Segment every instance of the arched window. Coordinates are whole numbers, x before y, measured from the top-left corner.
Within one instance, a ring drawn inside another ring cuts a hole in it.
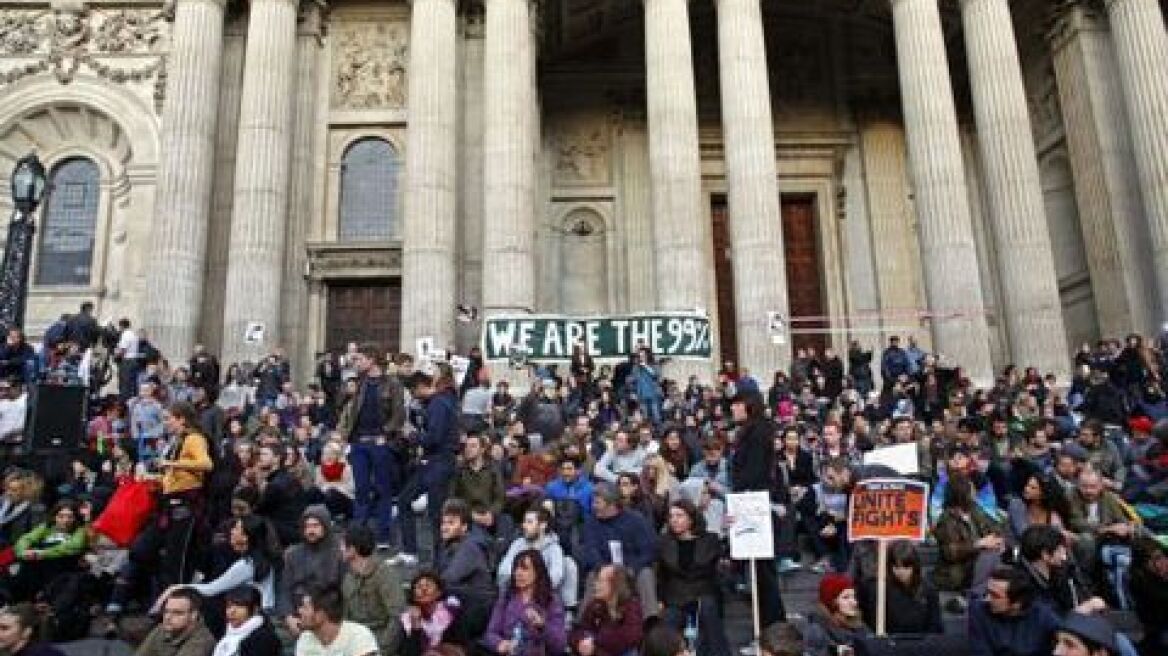
[[[49,286],[85,286],[90,285],[96,225],[100,193],[100,172],[95,163],[85,158],[70,158],[57,164],[51,171],[40,231],[41,232],[35,279],[35,284]]]
[[[399,222],[397,217],[399,157],[389,142],[379,138],[363,138],[350,145],[342,157],[340,176],[340,197],[339,238],[343,240],[378,240],[396,237],[399,233]]]

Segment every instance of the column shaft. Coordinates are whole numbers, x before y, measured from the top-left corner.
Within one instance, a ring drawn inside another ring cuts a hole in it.
[[[148,286],[143,321],[150,329],[156,345],[170,358],[184,358],[195,343],[202,300],[207,240],[213,183],[221,56],[223,45],[224,1],[220,0],[179,0],[175,8],[173,42],[168,62],[169,72],[163,113],[158,184],[156,195],[151,252],[167,269],[166,275],[156,276]]]
[[[687,0],[644,0],[647,109],[649,132],[649,157],[652,197],[658,310],[692,310],[696,308],[709,308],[708,243],[701,180],[696,101]],[[676,380],[683,380],[690,374],[710,374],[709,367],[690,362],[682,364],[671,372]]]
[[[483,299],[484,311],[489,314],[527,312],[535,310],[533,243],[534,235],[535,136],[531,116],[533,103],[534,69],[530,61],[534,56],[528,0],[486,0],[484,59],[485,82],[483,96],[484,125],[483,148],[484,212]]]
[[[1041,372],[1055,372],[1065,379],[1069,360],[1061,305],[1031,125],[1008,0],[963,0],[961,6],[978,138],[1001,277],[1005,319],[1012,361],[1021,366],[1037,366]]]
[[[414,0],[412,5],[409,73],[402,301],[402,351],[412,352],[416,338],[433,336],[442,349],[454,345],[454,313],[457,287],[455,257],[456,226],[457,138],[456,4],[454,0]]]
[[[223,360],[225,364],[247,359],[254,361],[266,351],[279,344],[280,306],[286,227],[293,111],[292,99],[295,88],[297,4],[294,0],[251,0],[238,138],[232,233],[230,244],[224,317]],[[263,322],[266,331],[264,344],[250,345],[243,342],[245,326],[252,321]]]
[[[1152,257],[1161,309],[1168,309],[1168,132],[1165,128],[1168,123],[1168,34],[1158,0],[1106,0],[1131,131],[1146,216],[1151,235]]]
[[[947,57],[936,0],[892,0],[895,41],[914,195],[921,236],[921,254],[934,336],[935,350],[961,365],[975,381],[989,383],[993,374],[965,174]]]
[[[778,311],[787,314],[787,286],[771,104],[765,44],[759,0],[717,0],[717,11],[722,113],[735,289],[737,333],[740,363],[758,374],[760,380],[767,380],[775,370],[786,370],[790,349],[771,344],[765,319],[766,311]]]

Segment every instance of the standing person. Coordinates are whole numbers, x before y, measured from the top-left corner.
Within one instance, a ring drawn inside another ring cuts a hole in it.
[[[769,492],[772,486],[775,425],[763,415],[765,410],[761,394],[737,394],[731,401],[731,412],[737,428],[736,440],[737,446],[731,461],[731,479],[734,492],[760,491]],[[772,559],[755,561],[751,563],[755,570],[757,589],[760,595],[760,620],[763,627],[785,620],[785,610],[778,586],[776,565]]]
[[[383,654],[395,654],[399,652],[398,640],[401,634],[394,629],[399,616],[406,607],[401,578],[396,569],[383,560],[373,557],[375,546],[374,535],[367,526],[355,526],[345,535],[343,551],[346,568],[342,583],[345,610],[344,615],[348,620],[364,625],[372,631]]]
[[[415,395],[425,401],[425,428],[419,439],[422,456],[420,463],[398,497],[398,509],[401,517],[402,551],[393,558],[395,564],[410,565],[417,564],[418,545],[416,524],[413,520],[412,503],[425,493],[427,497],[427,513],[435,545],[440,544],[439,527],[442,517],[442,510],[456,465],[456,454],[459,448],[460,416],[453,369],[446,363],[436,363],[436,376],[431,380],[421,377],[415,389]]]
[[[630,374],[638,403],[654,426],[660,426],[662,419],[661,413],[663,396],[660,381],[660,372],[653,361],[651,351],[643,347],[637,351],[635,368]]]
[[[153,573],[162,588],[189,581],[194,569],[195,531],[204,527],[205,505],[204,483],[214,466],[208,439],[199,431],[195,409],[191,404],[179,402],[172,405],[163,415],[167,431],[173,436],[159,463],[161,470],[161,498],[155,518],[133,542],[126,566],[120,574],[107,613],[119,614],[134,585],[141,576]]]
[[[405,422],[404,391],[398,377],[384,374],[378,363],[378,351],[373,345],[366,345],[351,356],[358,375],[357,391],[349,398],[338,419],[338,430],[350,443],[349,461],[353,468],[356,497],[354,501],[354,520],[358,523],[376,519],[379,548],[388,549],[390,540],[394,497],[402,483],[397,457],[391,444],[398,437]],[[408,522],[410,515],[401,514]]]
[[[342,592],[336,587],[316,588],[300,597],[298,608],[299,624],[302,628],[295,646],[295,656],[378,656],[379,649],[373,633],[366,627],[358,623],[344,620],[344,607]]]
[[[871,349],[865,350],[858,340],[852,340],[849,346],[848,357],[848,375],[852,378],[855,388],[862,398],[866,399],[874,387],[871,363],[873,356]]]
[[[181,588],[176,590],[166,598],[162,610],[162,621],[149,633],[136,652],[136,656],[210,656],[216,644],[215,639],[203,621],[201,610],[201,599],[198,593],[189,589]],[[43,653],[37,656],[48,656]]]
[[[890,337],[888,345],[882,354],[881,363],[881,370],[883,389],[883,393],[887,395],[900,377],[908,375],[911,367],[907,353],[900,347],[900,338],[894,335]]]
[[[138,388],[138,373],[142,366],[142,355],[139,348],[140,342],[138,335],[132,328],[130,320],[122,317],[118,322],[119,337],[114,352],[114,358],[118,365],[118,371],[119,393],[123,401],[129,400]]]
[[[205,346],[201,344],[196,344],[188,364],[192,384],[205,390],[209,399],[214,401],[217,397],[221,380],[220,375],[220,365],[218,359],[206,350]]]

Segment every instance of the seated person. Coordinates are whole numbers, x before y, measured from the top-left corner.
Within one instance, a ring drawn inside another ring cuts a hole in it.
[[[272,623],[263,613],[260,593],[254,586],[244,585],[227,592],[224,597],[225,609],[225,633],[215,648],[214,656],[282,656],[282,646]]]
[[[1062,532],[1051,526],[1033,525],[1023,533],[1020,541],[1017,565],[1028,577],[1036,592],[1036,598],[1050,606],[1059,616],[1071,611],[1087,614],[1103,611],[1107,606],[1101,598],[1094,596],[1088,583],[1081,577],[1078,569],[1070,559],[1063,539]]]
[[[400,645],[400,656],[419,656],[443,643],[454,643],[465,642],[465,638],[456,634],[455,622],[459,605],[457,599],[447,596],[441,577],[433,571],[424,571],[415,576],[410,586],[406,610],[400,615],[400,622],[396,628],[401,635],[394,642]]]
[[[579,560],[582,571],[591,577],[602,565],[612,563],[623,564],[635,578],[638,594],[642,602],[642,609],[646,617],[655,616],[657,612],[656,582],[653,568],[657,557],[657,538],[648,521],[638,513],[624,510],[620,504],[619,494],[613,485],[605,483],[598,486],[593,497],[593,517],[586,521],[583,532]]]
[[[529,548],[515,556],[510,582],[495,604],[482,643],[490,652],[506,656],[527,656],[532,654],[553,656],[565,652],[566,634],[564,606],[553,589],[543,559],[538,551]]]
[[[692,502],[679,500],[670,504],[666,529],[661,538],[659,558],[657,562],[657,581],[661,597],[665,605],[664,620],[680,631],[691,625],[697,628],[698,638],[695,648],[698,653],[729,654],[730,649],[720,611],[720,585],[718,575],[718,565],[721,555],[721,545],[718,538],[705,530],[704,519]]]
[[[405,605],[401,579],[397,569],[381,558],[374,557],[376,545],[373,530],[366,525],[355,525],[344,535],[343,558],[345,566],[341,587],[345,605],[345,618],[366,626],[374,633],[381,651],[385,654],[396,654],[399,646],[393,641],[398,635],[395,625]]]
[[[575,561],[569,557],[565,556],[556,534],[550,531],[551,515],[544,507],[528,509],[524,514],[521,529],[522,534],[511,543],[510,547],[499,563],[497,577],[500,588],[504,587],[511,578],[513,561],[516,555],[525,550],[533,549],[539,552],[543,558],[552,586],[559,594],[566,608],[575,608],[577,603],[578,571]]]
[[[1045,604],[1035,602],[1035,591],[1026,574],[1015,569],[1002,567],[993,571],[988,579],[984,599],[972,602],[969,611],[969,628],[970,656],[999,656],[1006,653],[1015,656],[1048,656],[1054,632],[1059,623],[1053,611]]]
[[[1131,540],[1136,529],[1118,496],[1106,488],[1103,477],[1093,469],[1087,467],[1080,473],[1078,492],[1073,498],[1069,527],[1077,536],[1074,548],[1076,559],[1090,573],[1105,573],[1110,582],[1110,590],[1119,606],[1126,609],[1128,604],[1124,587],[1116,582],[1123,581],[1131,561]]]
[[[944,633],[938,592],[924,577],[919,552],[911,542],[898,541],[888,547],[888,567],[886,589],[886,606],[885,629],[888,634]],[[875,630],[878,598],[878,586],[875,580],[868,580],[860,589],[860,605],[863,617],[868,627]]]
[[[361,624],[344,620],[342,594],[337,587],[313,588],[300,597],[298,609],[298,624],[302,629],[295,644],[295,656],[378,656],[379,650],[372,632]]]
[[[502,513],[506,497],[506,493],[502,477],[498,470],[487,458],[488,441],[484,435],[476,433],[466,435],[462,453],[462,463],[451,481],[448,499],[460,499],[470,507],[474,526],[489,535],[506,539],[511,528],[505,520],[510,519]]]
[[[569,636],[569,642],[574,653],[580,656],[620,656],[633,652],[641,642],[643,629],[641,606],[633,592],[628,572],[622,566],[609,564],[601,567],[594,577],[593,585],[579,620]]]
[[[1103,618],[1098,616],[1082,615],[1072,612],[1063,621],[1055,633],[1055,644],[1053,656],[1119,656],[1124,652],[1120,647],[1116,630]]]
[[[1134,547],[1134,562],[1131,570],[1130,589],[1134,610],[1142,625],[1143,639],[1140,645],[1142,654],[1161,654],[1168,653],[1168,548],[1152,538],[1145,537],[1137,541]]]
[[[1053,479],[1040,473],[1032,473],[1026,476],[1020,495],[1010,499],[1008,506],[1008,519],[1012,537],[1017,541],[1028,527],[1035,525],[1048,525],[1061,530],[1066,528],[1066,522],[1070,515],[1062,489]]]
[[[963,475],[955,475],[950,478],[943,509],[934,532],[940,551],[939,561],[934,571],[934,582],[940,590],[963,591],[974,587],[976,592],[984,582],[986,577],[998,564],[1005,545],[1000,527],[973,500],[973,485]]]
[[[20,564],[18,572],[9,582],[9,591],[14,601],[31,601],[39,591],[47,588],[57,577],[77,570],[87,545],[88,531],[81,518],[75,504],[71,500],[57,502],[46,521],[28,532],[15,541],[14,554]]]
[[[553,508],[554,529],[559,539],[560,544],[567,554],[579,557],[576,552],[585,519],[591,515],[592,509],[593,485],[584,474],[577,456],[565,455],[558,458],[558,476],[547,484],[544,491]]]
[[[612,445],[597,462],[593,472],[594,477],[602,482],[616,483],[618,475],[624,473],[629,473],[639,476],[644,466],[647,453],[641,445],[634,445],[632,438],[626,429],[618,429],[613,436]]]
[[[216,645],[216,640],[203,621],[201,610],[201,596],[195,591],[188,588],[178,588],[165,598],[162,608],[162,621],[151,630],[136,652],[137,656],[210,656]]]
[[[820,581],[818,592],[819,606],[810,616],[804,635],[805,650],[812,656],[834,656],[841,653],[846,653],[842,648],[854,649],[858,641],[868,634],[862,620],[855,589],[849,576],[842,574],[826,574]]]
[[[490,571],[488,546],[471,529],[472,517],[470,507],[460,499],[449,499],[442,507],[440,528],[442,543],[436,555],[436,565],[446,590],[461,602],[458,631],[463,635],[476,636],[481,634],[487,623],[496,592]]]

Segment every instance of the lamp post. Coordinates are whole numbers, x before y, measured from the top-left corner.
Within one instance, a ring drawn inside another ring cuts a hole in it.
[[[33,152],[17,161],[11,176],[11,197],[15,208],[9,227],[3,261],[0,267],[0,324],[6,329],[12,327],[23,327],[29,273],[35,229],[34,214],[44,195],[47,180],[44,166]]]

